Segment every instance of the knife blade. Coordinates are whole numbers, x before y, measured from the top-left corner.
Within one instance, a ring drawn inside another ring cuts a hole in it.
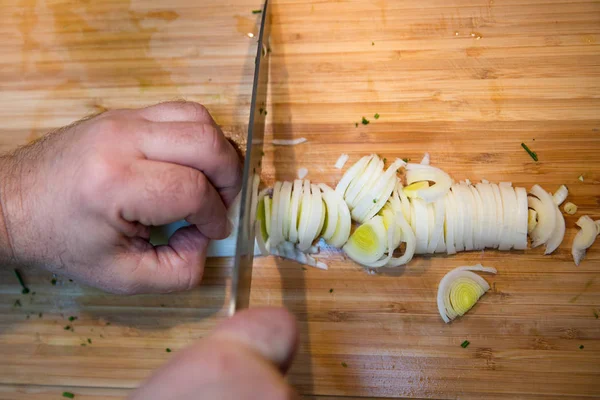
[[[253,202],[253,187],[260,175],[266,112],[266,102],[269,64],[268,59],[269,51],[268,44],[270,32],[270,21],[268,0],[265,0],[262,12],[255,65],[253,89],[252,93],[247,145],[242,184],[237,241],[228,307],[229,315],[233,315],[237,310],[249,307],[253,262],[255,235],[252,206]]]

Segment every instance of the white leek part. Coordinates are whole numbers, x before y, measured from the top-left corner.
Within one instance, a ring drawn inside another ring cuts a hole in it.
[[[517,250],[525,250],[527,247],[528,221],[528,208],[527,193],[524,187],[515,187],[516,203],[516,221],[513,245],[513,248]],[[563,228],[564,226],[564,220],[563,222]]]
[[[290,209],[291,201],[292,183],[287,181],[286,181],[282,183],[279,200],[278,231],[280,231],[282,235],[283,239],[287,241],[289,237],[290,219]]]
[[[300,235],[298,247],[301,251],[305,251],[311,247],[312,243],[318,236],[322,227],[324,209],[321,192],[317,185],[310,185],[311,191],[310,200],[311,204],[309,220],[307,227],[303,235]]]
[[[410,202],[407,196],[404,192],[404,191],[401,183],[399,179],[397,182],[396,189],[398,193],[401,203],[402,212],[406,221],[411,221],[411,207]]]
[[[531,197],[528,199],[529,207],[535,209],[538,214],[538,223],[535,229],[531,232],[530,236],[532,239],[532,247],[534,248],[547,242],[555,228],[556,224],[556,220],[555,205],[552,197],[544,190],[536,183],[529,192],[540,200],[541,203],[533,202],[534,206],[532,204]]]
[[[265,223],[265,227],[267,234],[267,236],[270,236],[271,232],[271,224],[272,218],[271,220],[272,208],[272,199],[269,197],[264,197],[264,207]]]
[[[567,214],[572,215],[576,213],[578,208],[575,204],[571,202],[567,202],[564,206],[564,209]]]
[[[456,211],[455,228],[454,232],[454,236],[455,248],[456,252],[465,251],[464,240],[464,232],[465,218],[464,203],[460,194],[460,190],[457,185],[453,185],[451,192],[449,194],[453,199],[454,210]]]
[[[426,254],[427,250],[429,235],[429,219],[427,205],[424,200],[417,198],[411,201],[412,208],[411,213],[414,217],[414,222],[412,226],[415,233],[416,241],[416,254]]]
[[[443,198],[449,190],[452,184],[452,181],[448,174],[437,168],[429,165],[413,164],[407,164],[406,167],[407,172],[406,174],[407,184],[411,184],[418,181],[427,181],[436,182],[433,186],[418,191],[418,196],[427,203],[431,203],[438,199]]]
[[[456,210],[456,206],[454,203],[454,194],[450,191],[445,198],[445,214],[444,231],[445,235],[446,251],[448,255],[456,254],[455,239],[454,235],[457,215]]]
[[[279,224],[280,196],[282,182],[277,181],[274,185],[273,192],[273,199],[271,205],[271,222],[270,226],[271,230],[270,235],[270,240],[271,246],[275,247],[284,240],[281,229],[281,225]]]
[[[376,193],[378,197],[377,199],[373,199],[368,195],[363,197],[358,204],[352,211],[352,216],[359,222],[364,222],[376,215],[387,202],[396,186],[397,178],[396,174],[397,170],[406,164],[403,160],[396,159],[379,179],[371,188],[371,193]]]
[[[535,228],[537,224],[537,213],[536,211],[532,209],[528,209],[528,218],[527,231],[529,235]]]
[[[426,252],[429,254],[433,254],[435,250],[436,249],[429,250],[429,243],[431,243],[432,239],[432,235],[434,230],[435,218],[435,214],[434,207],[432,203],[430,203],[425,206],[427,206],[428,220],[428,231],[427,248]]]
[[[556,205],[561,205],[566,199],[568,195],[568,189],[565,185],[561,185],[554,194],[553,196],[553,200]]]
[[[560,245],[564,239],[565,231],[565,222],[564,218],[557,204],[555,208],[556,219],[556,223],[555,228],[546,244],[545,253],[546,255],[550,254],[556,250]]]
[[[368,195],[372,201],[376,198],[377,194],[372,192],[370,189],[375,183],[381,175],[383,170],[383,162],[376,154],[368,164],[363,174],[353,181],[346,192],[344,198],[348,205],[351,211],[358,203],[363,196]]]
[[[262,256],[268,256],[270,252],[269,252],[267,244],[268,240],[266,242],[263,234],[260,224],[256,224],[255,227],[255,232],[256,242]]]
[[[257,209],[259,198],[259,192],[258,190],[260,182],[260,178],[258,174],[254,174],[252,180],[251,203],[250,214],[251,212],[250,219],[250,224],[248,228],[249,230],[253,230],[255,225]]]
[[[447,323],[459,316],[464,315],[490,288],[489,284],[483,278],[472,271],[488,272],[494,274],[497,272],[495,268],[488,267],[484,267],[478,264],[474,266],[465,266],[456,268],[447,273],[439,283],[437,295],[437,302],[439,313],[443,320]]]
[[[432,232],[430,232],[430,238],[427,249],[427,253],[433,253],[438,251],[438,244],[442,241],[443,243],[443,235],[445,215],[445,200],[444,198],[436,200],[433,205],[434,211],[433,226]]]
[[[328,245],[336,248],[340,248],[347,242],[350,235],[351,227],[351,219],[350,212],[347,205],[340,196],[338,199],[338,224],[335,231],[334,235],[330,239],[326,241]],[[339,194],[334,191],[335,196],[339,196]]]
[[[482,212],[480,216],[482,225],[482,238],[484,247],[489,248],[494,248],[496,241],[496,207],[494,195],[492,187],[489,183],[485,183],[483,182],[476,184],[476,188],[482,203]]]
[[[600,220],[596,220],[595,223],[598,230],[598,235],[600,235]]]
[[[494,248],[498,248],[500,243],[502,232],[503,234],[504,211],[502,205],[502,198],[498,184],[492,184],[492,189],[496,206],[496,217],[495,232]]]
[[[352,182],[356,178],[363,173],[367,165],[371,160],[375,156],[373,155],[363,157],[346,171],[342,178],[336,187],[335,191],[344,198],[344,196],[349,186]]]
[[[517,209],[517,204],[515,192],[510,183],[507,182],[503,182],[499,184],[502,200],[502,205],[504,213],[503,217],[503,233],[499,245],[499,250],[510,250],[513,246],[515,240]]]
[[[473,228],[473,242],[475,250],[481,250],[485,248],[484,240],[483,235],[483,204],[479,193],[474,186],[470,185],[469,188],[473,197],[475,208],[474,206],[473,221],[474,219]]]
[[[320,223],[319,226],[315,239],[319,237],[320,237],[323,232],[327,210],[326,205],[321,192],[321,202],[322,206],[321,210],[322,210]]]
[[[576,235],[573,241],[572,248],[572,253],[575,264],[578,266],[585,257],[586,253],[586,249],[592,245],[598,235],[598,228],[595,222],[588,216],[586,215],[580,217],[576,223],[581,229]]]
[[[420,163],[420,164],[425,165],[430,165],[430,157],[429,153],[425,153],[423,158]]]
[[[289,219],[290,217],[290,223],[288,240],[293,243],[298,243],[298,228],[300,213],[299,215],[300,205],[302,198],[303,191],[302,184],[302,180],[294,180],[292,190]]]
[[[297,175],[298,179],[304,179],[308,174],[308,169],[304,168],[299,168],[297,172]]]
[[[292,243],[288,242],[283,242],[275,248],[271,248],[271,254],[278,256],[282,258],[298,262],[298,263],[309,266],[324,270],[328,269],[327,265],[321,262],[316,260],[311,256],[297,249]]]
[[[311,188],[310,181],[306,180],[303,183],[302,195],[299,210],[298,237],[298,241],[307,247],[311,247],[310,246],[311,239],[307,238],[307,232],[311,219],[312,199],[311,192]],[[309,242],[308,246],[306,246],[306,242]]]
[[[409,198],[417,198],[419,197],[418,192],[420,190],[428,188],[430,186],[428,181],[420,181],[411,184],[405,187],[404,187],[403,191],[405,195]]]
[[[337,169],[342,169],[349,158],[348,154],[341,154],[334,166]]]
[[[485,179],[481,179],[481,183],[485,184],[489,184],[490,182],[489,181]]]
[[[391,241],[388,242],[388,252],[390,248],[391,250],[396,249],[400,245],[402,237],[402,232],[400,226],[396,224],[396,218],[394,210],[389,202],[382,208],[379,214],[383,217],[384,226],[389,235],[389,229],[393,229],[393,235]]]
[[[272,144],[275,145],[292,146],[296,145],[301,144],[307,141],[307,139],[303,137],[295,139],[276,139],[272,140]]]
[[[326,185],[320,183],[319,187],[323,192],[323,199],[325,202],[326,208],[324,230],[321,235],[326,241],[330,239],[334,234],[338,225],[339,220],[338,217],[338,198],[333,190]],[[326,189],[322,188],[325,187]]]
[[[387,246],[387,233],[381,216],[375,216],[374,218],[359,226],[350,237],[348,241],[343,247],[343,249],[349,257],[358,263],[364,265],[378,261],[382,257],[386,250]]]
[[[455,192],[457,200],[462,208],[464,220],[463,235],[464,250],[469,251],[474,250],[473,239],[473,224],[474,220],[473,216],[474,210],[474,199],[466,183],[460,183],[456,185],[457,192]]]

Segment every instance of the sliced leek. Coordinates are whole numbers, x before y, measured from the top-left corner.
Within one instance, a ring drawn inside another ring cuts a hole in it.
[[[586,253],[586,249],[590,247],[594,242],[599,233],[599,230],[597,225],[589,216],[585,215],[580,217],[576,223],[581,229],[576,235],[572,244],[572,254],[575,264],[578,266],[585,257]]]
[[[361,264],[367,264],[376,262],[382,257],[386,250],[387,246],[387,234],[382,216],[376,216],[360,226],[353,232],[348,241],[342,248],[348,256],[355,261]]]

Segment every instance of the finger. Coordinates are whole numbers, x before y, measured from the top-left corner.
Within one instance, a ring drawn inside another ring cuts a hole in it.
[[[199,285],[203,275],[207,249],[209,241],[195,226],[186,226],[176,231],[171,237],[167,245],[153,247],[148,242],[138,238],[132,240],[127,257],[131,257],[134,268],[132,278],[132,287],[128,288],[128,293],[164,293],[188,290]]]
[[[225,206],[216,190],[202,173],[195,169],[179,165],[145,160],[140,160],[131,165],[131,176],[119,194],[118,202],[122,218],[130,222],[138,222],[147,226],[154,226],[163,225],[183,219],[192,224],[196,225],[199,231],[210,239],[222,239],[228,236],[231,229]]]
[[[237,153],[218,127],[212,123],[188,122],[166,122],[162,123],[139,124],[141,137],[139,141],[139,148],[148,159],[184,165],[202,171],[218,191],[227,207],[231,204],[241,188],[242,172],[242,165]]]
[[[284,400],[297,398],[275,367],[272,361],[290,358],[295,349],[297,335],[294,320],[286,311],[275,309],[258,309],[241,312],[225,323],[209,337],[177,353],[173,359],[156,373],[133,394],[132,399],[161,400],[170,399],[189,400],[198,398],[198,392],[207,398],[246,400],[252,399],[263,400]],[[282,337],[275,346],[276,350],[270,349],[267,342],[272,342],[278,336]],[[291,356],[281,356],[285,353]],[[287,347],[282,353],[283,347]]]
[[[195,102],[181,101],[172,101],[157,104],[138,110],[139,115],[150,121],[159,122],[196,122],[215,123],[205,106]]]
[[[232,318],[226,321],[215,331],[213,336],[219,340],[231,341],[240,343],[256,351],[285,372],[290,365],[298,344],[298,338],[295,318],[286,310],[282,308],[253,308],[238,313]]]

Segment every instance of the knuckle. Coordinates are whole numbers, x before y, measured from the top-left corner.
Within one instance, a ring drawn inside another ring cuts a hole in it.
[[[121,175],[119,171],[120,167],[110,162],[106,157],[96,154],[87,159],[86,163],[80,172],[81,179],[79,179],[80,183],[80,191],[83,201],[89,204],[93,204],[97,202],[99,197],[99,193],[110,193],[115,186],[115,182],[119,179]]]
[[[178,102],[178,105],[185,115],[187,115],[190,120],[197,120],[195,121],[205,120],[209,118],[210,114],[207,108],[199,103],[186,101],[181,101],[183,102]]]

